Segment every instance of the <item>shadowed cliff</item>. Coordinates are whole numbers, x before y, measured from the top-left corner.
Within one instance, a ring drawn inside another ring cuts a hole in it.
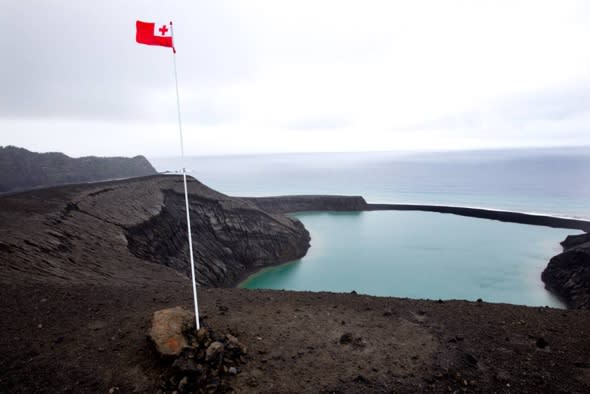
[[[543,272],[541,277],[545,283],[547,288],[559,296],[567,303],[570,308],[579,309],[579,308],[590,309],[590,233],[576,235],[570,235],[561,243],[564,249],[562,253],[553,257]]]
[[[72,158],[58,152],[42,153],[31,152],[25,149],[12,146],[0,147],[0,193],[66,184],[98,181],[143,176],[157,174],[155,170],[145,157],[137,156],[132,158],[116,157],[90,157]]]

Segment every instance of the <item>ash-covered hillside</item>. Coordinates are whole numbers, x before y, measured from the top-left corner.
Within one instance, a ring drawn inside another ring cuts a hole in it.
[[[58,152],[43,153],[31,152],[26,149],[12,146],[0,147],[0,193],[66,184],[87,182],[143,176],[156,174],[156,171],[144,156],[136,156],[132,158],[118,157],[90,157],[73,158]]]

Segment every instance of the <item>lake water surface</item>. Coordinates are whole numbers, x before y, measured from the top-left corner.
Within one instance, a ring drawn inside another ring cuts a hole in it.
[[[480,297],[486,301],[530,305],[564,306],[545,289],[539,276],[551,257],[560,252],[559,241],[576,231],[517,224],[434,213],[382,211],[355,213],[304,213],[295,215],[304,223],[312,238],[310,251],[303,259],[283,265],[265,269],[242,283],[241,287],[254,288],[346,292],[354,290],[360,293],[383,296],[438,299],[462,299],[475,300]]]

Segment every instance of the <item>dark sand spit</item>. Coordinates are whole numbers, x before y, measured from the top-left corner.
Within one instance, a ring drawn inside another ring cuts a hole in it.
[[[200,287],[199,297],[205,323],[219,332],[230,332],[249,348],[246,362],[230,383],[238,392],[414,392],[426,391],[545,392],[588,392],[590,388],[590,310],[563,310],[461,301],[442,302],[328,293],[261,291],[227,288],[250,270],[298,258],[307,251],[310,236],[299,221],[262,209],[261,202],[224,196],[191,179],[191,208]],[[0,197],[0,392],[157,392],[165,366],[145,339],[149,322],[155,310],[180,305],[191,308],[192,292],[188,278],[181,177],[157,176],[129,180],[52,188]]]
[[[452,214],[463,216],[523,224],[580,230],[590,233],[590,221],[581,219],[569,218],[536,214],[477,208],[437,205],[405,204],[383,204],[367,203],[362,196],[332,196],[313,195],[309,196],[284,196],[272,197],[242,198],[253,202],[263,209],[270,212],[283,213],[307,211],[380,211],[384,210],[419,211]]]

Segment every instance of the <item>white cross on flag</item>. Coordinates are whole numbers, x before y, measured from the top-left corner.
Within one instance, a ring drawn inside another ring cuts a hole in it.
[[[170,25],[169,24],[161,23],[154,23],[154,36],[163,37],[172,37]]]

